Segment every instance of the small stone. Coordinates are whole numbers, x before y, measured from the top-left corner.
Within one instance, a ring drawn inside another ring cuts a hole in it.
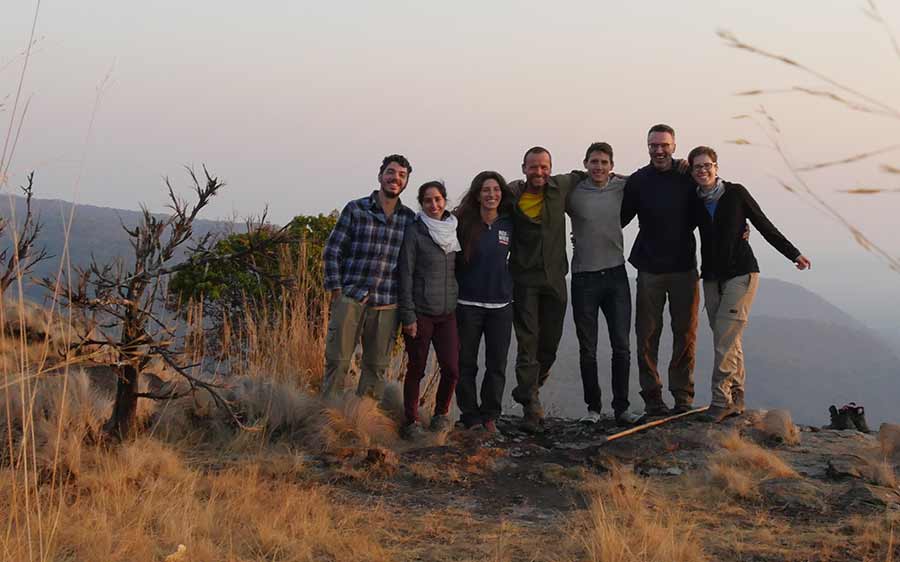
[[[863,477],[860,467],[860,462],[854,457],[842,456],[833,458],[828,461],[827,475],[832,478],[838,480],[850,478],[858,479]]]

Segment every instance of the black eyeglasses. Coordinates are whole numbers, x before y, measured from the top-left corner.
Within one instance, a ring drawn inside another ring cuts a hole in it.
[[[708,171],[713,169],[717,164],[713,162],[708,162],[706,163],[693,165],[692,168],[695,171],[702,171],[700,170]]]

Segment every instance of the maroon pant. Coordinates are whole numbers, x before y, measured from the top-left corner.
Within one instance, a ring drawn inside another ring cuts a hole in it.
[[[415,339],[404,334],[405,347],[408,357],[408,367],[404,382],[404,412],[407,424],[417,421],[421,378],[424,377],[430,344],[434,346],[440,371],[440,378],[436,398],[434,415],[444,415],[448,413],[459,376],[458,357],[459,344],[455,312],[446,315],[436,316],[417,315],[417,333]]]

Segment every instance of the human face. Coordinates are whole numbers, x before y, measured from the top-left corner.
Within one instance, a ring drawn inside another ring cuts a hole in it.
[[[526,177],[526,184],[531,187],[543,189],[547,185],[551,172],[551,159],[549,154],[545,152],[538,153],[532,153],[527,156],[523,165],[522,170]]]
[[[717,164],[706,154],[700,154],[694,158],[691,168],[691,175],[698,186],[705,190],[711,189],[715,186],[717,177]]]
[[[499,184],[496,179],[489,178],[484,181],[479,191],[478,198],[482,211],[496,211],[499,207],[502,197],[502,192]]]
[[[426,189],[421,202],[421,206],[426,215],[432,219],[441,220],[443,216],[446,205],[446,200],[437,187],[431,187]]]
[[[613,168],[613,163],[609,154],[601,151],[594,151],[589,154],[588,158],[584,161],[584,165],[593,183],[597,186],[605,186],[608,182],[610,173]]]
[[[671,168],[672,164],[672,156],[676,148],[674,136],[667,132],[652,132],[648,137],[648,146],[651,163],[657,170],[665,171]]]
[[[408,169],[396,162],[390,162],[386,168],[378,176],[379,181],[382,193],[387,197],[392,199],[398,197],[406,187],[408,180]]]

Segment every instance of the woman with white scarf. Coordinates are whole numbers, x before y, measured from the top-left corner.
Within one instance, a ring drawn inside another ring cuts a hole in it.
[[[711,147],[700,146],[689,152],[688,161],[692,176],[697,186],[696,216],[700,231],[702,261],[701,272],[705,304],[714,340],[715,357],[712,375],[712,402],[704,416],[707,421],[718,423],[729,417],[744,413],[745,376],[742,336],[757,289],[759,280],[759,267],[745,234],[747,220],[754,225],[765,240],[801,270],[811,267],[810,260],[791,244],[769,220],[746,188],[742,185],[722,180],[718,175],[717,154]]]
[[[424,184],[418,189],[418,201],[422,209],[414,222],[407,227],[400,252],[398,269],[399,281],[399,311],[408,362],[404,383],[404,423],[401,432],[406,439],[414,439],[424,434],[418,415],[420,383],[425,371],[429,348],[434,346],[440,371],[440,376],[434,410],[429,429],[434,432],[448,431],[451,426],[448,414],[459,376],[458,355],[459,344],[455,312],[458,290],[455,274],[456,253],[461,249],[457,236],[457,219],[446,210],[446,189],[442,182],[432,181]]]

